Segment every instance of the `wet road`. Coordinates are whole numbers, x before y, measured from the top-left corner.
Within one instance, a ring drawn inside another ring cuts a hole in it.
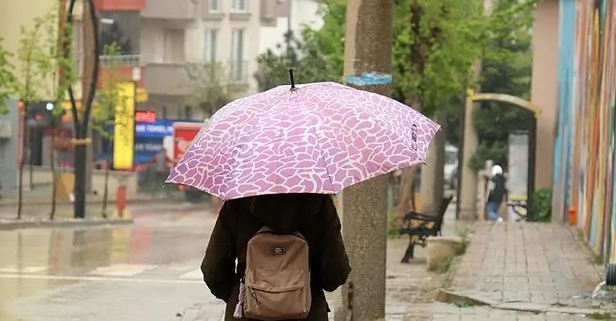
[[[31,229],[8,231],[0,231],[0,321],[108,320],[221,320],[223,303],[213,298],[203,283],[199,267],[206,243],[215,220],[207,205],[192,205],[171,203],[132,207],[131,212],[135,222],[133,226],[105,228]],[[184,317],[175,316],[180,312]]]

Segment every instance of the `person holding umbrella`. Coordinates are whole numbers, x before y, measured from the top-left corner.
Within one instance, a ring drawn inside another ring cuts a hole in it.
[[[307,243],[309,249],[310,277],[309,284],[311,295],[311,304],[303,320],[327,320],[330,310],[323,291],[333,291],[345,283],[351,270],[341,234],[341,225],[331,196],[322,194],[275,194],[231,200],[224,203],[214,228],[201,266],[205,281],[213,295],[227,303],[226,320],[233,320],[233,315],[240,300],[240,282],[245,276],[247,265],[247,246],[251,238],[265,225],[279,233],[289,234],[299,231]],[[238,262],[236,268],[235,261],[236,257]]]
[[[354,184],[388,172],[424,163],[430,142],[441,126],[411,108],[387,97],[330,82],[295,85],[291,71],[291,87],[280,86],[265,92],[239,99],[221,108],[199,134],[168,177],[167,182],[192,186],[225,200],[212,233],[201,268],[206,283],[214,295],[227,303],[225,320],[247,319],[260,320],[327,320],[328,307],[323,291],[332,291],[345,283],[351,270],[340,231],[340,222],[331,196]]]

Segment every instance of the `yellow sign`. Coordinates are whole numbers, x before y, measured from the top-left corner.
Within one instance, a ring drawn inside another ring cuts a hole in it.
[[[137,88],[137,101],[138,103],[142,103],[147,102],[149,98],[147,90],[146,90],[142,88]]]
[[[135,87],[134,83],[129,82],[118,84],[119,100],[115,110],[113,150],[113,165],[115,169],[124,170],[130,170],[133,168],[134,156],[134,133],[135,111]]]

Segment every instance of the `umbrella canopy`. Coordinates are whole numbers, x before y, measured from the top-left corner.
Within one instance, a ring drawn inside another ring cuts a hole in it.
[[[200,132],[190,147],[168,177],[167,182],[188,185],[205,191],[225,200],[250,196],[285,193],[338,193],[344,188],[375,176],[424,162],[430,142],[440,126],[413,109],[388,97],[330,82],[299,85],[291,89],[287,86],[280,86],[265,92],[239,99],[220,109]]]

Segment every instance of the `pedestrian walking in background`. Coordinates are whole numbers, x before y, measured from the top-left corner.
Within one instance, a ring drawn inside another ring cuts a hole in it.
[[[488,196],[487,200],[486,209],[488,217],[491,221],[496,221],[500,222],[503,220],[499,215],[499,210],[503,200],[507,200],[506,178],[504,176],[502,167],[498,165],[495,165],[492,167],[490,180],[488,184]]]

